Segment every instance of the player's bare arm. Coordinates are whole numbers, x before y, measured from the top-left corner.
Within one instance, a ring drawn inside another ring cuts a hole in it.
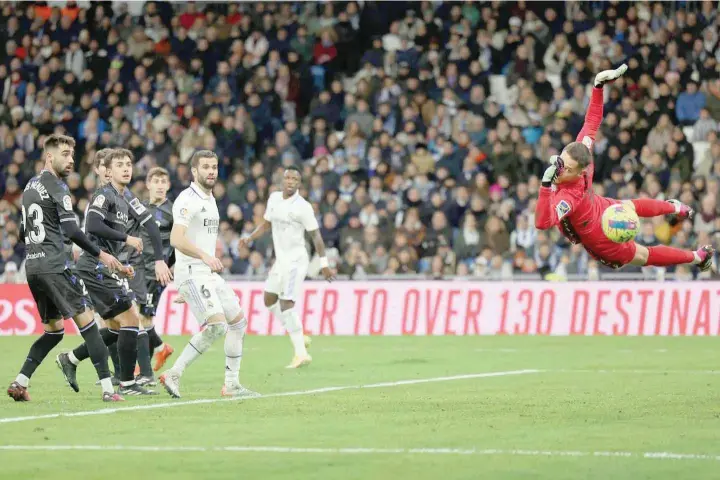
[[[327,257],[326,256],[324,241],[321,234],[319,229],[309,232],[315,249],[320,258],[321,267],[321,271],[325,279],[330,282],[335,279],[334,273],[330,270]]]
[[[206,254],[191,242],[187,237],[187,226],[182,225],[175,223],[172,229],[170,238],[171,246],[182,253],[193,258],[199,259],[215,272],[221,272],[224,268],[221,261],[217,258]]]
[[[239,242],[241,246],[246,246],[250,243],[257,240],[263,236],[269,231],[271,230],[271,222],[263,219],[260,224],[256,227],[250,235],[245,237],[242,237]]]

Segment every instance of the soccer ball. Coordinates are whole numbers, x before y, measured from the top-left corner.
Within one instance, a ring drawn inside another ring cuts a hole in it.
[[[605,210],[602,216],[602,228],[604,233],[608,239],[616,243],[624,243],[632,241],[639,232],[639,228],[640,224],[638,215],[632,207],[623,203],[612,205]]]

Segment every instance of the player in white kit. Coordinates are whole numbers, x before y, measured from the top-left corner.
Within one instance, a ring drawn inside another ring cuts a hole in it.
[[[221,396],[257,396],[258,394],[243,387],[239,381],[239,372],[247,323],[237,297],[234,292],[218,274],[224,269],[221,261],[215,257],[219,225],[219,213],[212,191],[218,172],[218,157],[213,151],[203,150],[195,153],[191,160],[191,170],[194,182],[178,196],[173,206],[173,225],[170,241],[176,252],[175,281],[181,296],[189,306],[196,319],[205,326],[200,332],[194,335],[173,366],[159,378],[169,395],[180,398],[180,379],[186,367],[192,363],[218,339],[224,335],[226,361],[225,382],[221,392]]]
[[[269,198],[263,220],[249,236],[240,240],[241,244],[246,245],[264,235],[267,230],[271,229],[276,260],[271,270],[265,286],[264,301],[275,317],[280,319],[290,336],[294,349],[294,358],[287,368],[298,368],[309,364],[313,360],[307,351],[302,323],[294,307],[308,269],[309,259],[305,243],[305,231],[310,234],[316,251],[320,257],[322,275],[330,282],[334,278],[325,255],[325,247],[314,212],[312,205],[300,195],[301,173],[297,167],[291,166],[285,170],[283,180],[283,192],[272,192]]]

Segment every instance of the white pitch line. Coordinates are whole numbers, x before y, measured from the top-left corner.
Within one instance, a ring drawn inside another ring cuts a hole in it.
[[[336,448],[268,446],[225,446],[221,447],[191,446],[133,446],[111,445],[105,446],[95,445],[0,445],[0,451],[119,451],[142,452],[168,452],[172,453],[195,452],[275,453],[284,454],[335,454],[423,455],[508,456],[566,457],[608,457],[641,458],[655,460],[703,460],[720,461],[720,454],[696,454],[665,452],[594,451],[531,450],[517,449],[438,448],[376,448],[358,447]]]
[[[250,400],[265,398],[308,395],[348,390],[380,388],[449,381],[494,377],[539,373],[541,370],[531,369],[520,370],[492,372],[450,376],[377,383],[372,384],[328,387],[307,390],[275,393],[267,394],[256,397],[238,398],[220,398],[170,402],[126,407],[108,408],[96,410],[75,412],[66,412],[32,416],[0,418],[0,424],[65,417],[75,417],[110,414],[119,412],[157,409],[202,404],[208,404],[231,401]]]
[[[664,370],[660,369],[656,370],[650,369],[550,369],[544,371],[556,373],[592,373],[615,374],[641,374],[645,375],[652,374],[660,375],[671,374],[710,375],[720,375],[720,370]]]

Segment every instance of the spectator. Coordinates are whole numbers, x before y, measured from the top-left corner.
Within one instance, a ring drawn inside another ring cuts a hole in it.
[[[693,80],[687,83],[685,91],[678,96],[676,108],[677,108],[677,120],[682,125],[693,125],[700,117],[700,112],[705,106],[706,100],[705,93],[698,91],[698,86]]]
[[[11,284],[24,283],[24,280],[18,272],[18,267],[16,262],[10,261],[5,264],[4,273],[0,277],[0,284]]]
[[[710,116],[710,112],[706,107],[700,110],[700,116],[693,126],[693,130],[692,141],[695,142],[707,141],[709,133],[718,131],[719,123]]]
[[[660,152],[664,151],[667,145],[671,141],[673,127],[669,115],[665,114],[659,116],[658,122],[650,131],[647,138],[647,144],[653,152]]]

